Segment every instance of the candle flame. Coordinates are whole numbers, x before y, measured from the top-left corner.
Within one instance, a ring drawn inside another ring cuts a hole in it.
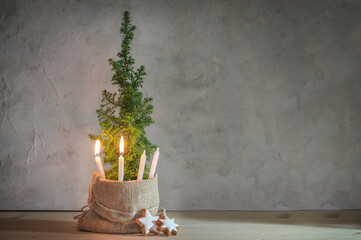
[[[122,135],[121,137],[119,151],[122,156],[124,153],[124,140]]]
[[[100,141],[98,140],[96,140],[95,149],[95,155],[99,155],[100,149]]]

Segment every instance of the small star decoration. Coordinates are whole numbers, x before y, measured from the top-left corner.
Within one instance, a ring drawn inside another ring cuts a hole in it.
[[[159,216],[152,216],[148,210],[143,208],[141,218],[136,219],[137,224],[142,228],[142,232],[144,236],[148,235],[151,231],[154,234],[158,234],[162,231],[166,236],[170,236],[170,234],[177,235],[178,229],[179,229],[179,225],[174,222],[174,219],[169,219],[166,215],[165,209],[161,208],[161,215]]]
[[[156,234],[160,233],[157,230],[157,228],[155,222],[160,218],[158,217],[153,217],[147,209],[143,209],[142,212],[141,218],[136,219],[137,224],[142,228],[142,232],[144,236],[148,235],[150,231],[151,232]]]
[[[161,216],[157,222],[156,222],[159,226],[157,230],[160,231],[162,231],[166,236],[170,236],[170,234],[177,235],[177,232],[179,228],[179,225],[174,222],[174,219],[170,219],[166,216],[162,217]]]

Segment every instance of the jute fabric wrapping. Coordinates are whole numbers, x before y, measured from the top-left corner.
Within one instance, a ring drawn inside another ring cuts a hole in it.
[[[90,183],[88,203],[89,210],[85,214],[78,219],[78,229],[86,231],[108,233],[136,233],[141,232],[141,228],[136,224],[135,219],[141,217],[141,209],[148,209],[152,215],[156,215],[158,210],[159,200],[157,174],[154,178],[140,181],[128,181],[124,182],[102,179],[98,172],[94,172],[91,185]]]

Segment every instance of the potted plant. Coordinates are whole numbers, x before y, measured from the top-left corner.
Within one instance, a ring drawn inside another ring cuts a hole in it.
[[[111,233],[132,233],[141,232],[141,229],[134,220],[140,217],[142,209],[148,209],[153,216],[157,213],[159,201],[157,176],[148,180],[149,167],[145,167],[142,181],[136,181],[138,172],[140,157],[145,149],[148,160],[157,147],[149,141],[146,135],[145,128],[154,122],[151,116],[153,109],[152,98],[144,97],[141,91],[145,74],[146,75],[144,66],[134,69],[135,60],[131,56],[131,45],[134,35],[135,26],[130,23],[130,13],[125,11],[120,30],[123,37],[120,51],[117,55],[119,60],[109,59],[109,63],[112,67],[113,74],[112,83],[117,86],[118,92],[112,93],[103,89],[101,105],[97,112],[99,123],[102,130],[100,134],[88,134],[91,140],[101,140],[103,148],[101,154],[105,164],[111,165],[109,170],[105,171],[105,178],[100,177],[99,173],[95,172],[89,189],[88,210],[77,216],[79,229],[89,231]],[[124,181],[118,181],[119,139],[124,135]]]

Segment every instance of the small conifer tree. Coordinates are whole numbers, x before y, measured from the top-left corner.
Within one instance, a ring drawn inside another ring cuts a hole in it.
[[[153,111],[152,98],[144,97],[142,93],[139,89],[142,88],[144,76],[146,75],[144,66],[141,66],[135,70],[134,66],[135,62],[130,53],[135,27],[130,21],[130,13],[126,11],[124,14],[120,30],[123,37],[120,52],[116,55],[120,58],[117,60],[109,59],[109,63],[112,67],[114,74],[112,78],[112,84],[117,86],[118,92],[112,93],[103,89],[102,96],[101,105],[97,112],[99,123],[102,130],[100,135],[88,134],[91,140],[101,140],[103,148],[101,154],[103,155],[104,163],[109,163],[112,167],[105,172],[107,179],[118,180],[118,170],[119,144],[121,135],[123,135],[125,144],[124,163],[124,181],[133,180],[137,178],[139,163],[144,148],[146,151],[148,161],[157,146],[151,143],[146,136],[145,128],[154,122],[151,115]],[[144,172],[144,179],[148,178],[149,169],[146,165]]]

